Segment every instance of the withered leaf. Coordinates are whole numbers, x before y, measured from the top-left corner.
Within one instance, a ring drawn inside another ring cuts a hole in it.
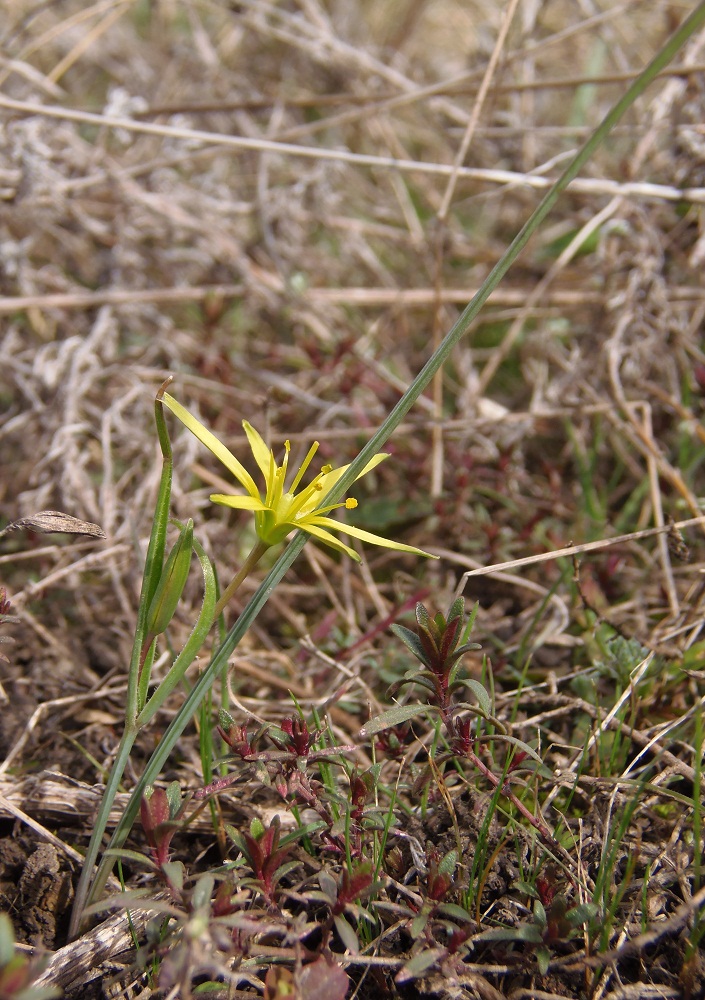
[[[106,537],[104,531],[98,525],[77,518],[59,511],[46,510],[17,520],[9,524],[0,532],[0,536],[10,532],[22,530],[31,530],[43,533],[63,533],[87,535],[99,538]]]

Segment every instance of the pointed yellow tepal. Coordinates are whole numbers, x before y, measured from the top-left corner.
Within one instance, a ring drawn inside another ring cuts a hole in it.
[[[351,498],[339,503],[325,504],[324,499],[349,466],[334,468],[326,464],[306,486],[299,490],[301,482],[318,449],[318,442],[314,442],[288,487],[287,481],[290,446],[286,441],[281,465],[277,464],[273,451],[268,448],[261,436],[246,420],[242,423],[255,461],[264,480],[265,487],[263,496],[252,477],[234,455],[199,421],[165,391],[161,397],[164,404],[226,467],[245,490],[246,494],[212,494],[211,501],[233,508],[254,511],[257,534],[261,542],[268,546],[279,544],[294,530],[301,529],[320,541],[359,560],[357,553],[330,532],[341,532],[366,542],[396,550],[435,558],[422,550],[337,521],[326,515],[338,508],[354,509],[358,502]],[[381,452],[371,459],[356,479],[360,478],[389,456]]]

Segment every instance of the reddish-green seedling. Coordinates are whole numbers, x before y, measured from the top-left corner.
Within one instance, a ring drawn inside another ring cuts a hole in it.
[[[170,842],[180,826],[177,817],[181,809],[181,795],[178,782],[173,782],[167,790],[160,787],[148,787],[141,800],[140,811],[141,823],[148,841],[154,862],[161,869],[170,859]]]

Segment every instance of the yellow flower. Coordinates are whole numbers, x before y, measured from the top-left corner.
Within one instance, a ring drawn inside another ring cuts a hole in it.
[[[339,503],[319,505],[345,472],[348,466],[333,468],[326,464],[309,484],[296,492],[318,448],[318,442],[314,443],[290,484],[286,485],[290,444],[286,441],[282,465],[277,464],[273,451],[268,448],[260,435],[246,420],[242,423],[256,463],[263,476],[266,488],[263,496],[252,477],[234,455],[199,421],[165,391],[161,397],[164,404],[225,466],[245,490],[246,494],[213,494],[210,501],[236,509],[254,511],[257,535],[264,545],[271,546],[282,542],[294,530],[301,529],[322,542],[359,560],[357,553],[331,534],[331,530],[341,532],[367,542],[396,550],[426,556],[430,554],[417,548],[390,540],[362,529],[341,523],[326,515],[338,508],[354,509],[358,502],[351,498]],[[370,460],[356,479],[363,476],[389,456],[381,452]]]

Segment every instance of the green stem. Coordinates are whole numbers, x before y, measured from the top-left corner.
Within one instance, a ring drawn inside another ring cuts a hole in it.
[[[87,897],[96,860],[103,834],[106,828],[117,792],[134,743],[138,734],[138,729],[126,727],[120,742],[114,762],[110,772],[97,815],[94,822],[94,830],[85,859],[76,891],[76,904],[72,911],[69,929],[69,939],[73,939],[79,931],[84,902]]]
[[[76,892],[71,918],[69,936],[73,937],[78,933],[81,917],[89,890],[93,870],[116,794],[138,732],[137,719],[138,713],[140,678],[151,666],[148,655],[143,658],[143,646],[146,638],[148,609],[158,585],[163,565],[170,505],[173,465],[173,457],[164,418],[160,394],[168,383],[164,383],[155,402],[155,419],[162,457],[162,466],[160,482],[143,574],[137,620],[129,670],[125,714],[125,728],[93,828]]]
[[[141,730],[165,703],[168,698],[181,683],[187,670],[199,654],[211,630],[215,616],[214,612],[216,590],[215,575],[212,564],[199,542],[194,538],[193,545],[200,562],[204,580],[204,600],[198,619],[188,639],[162,681],[141,710],[136,720],[136,727]]]
[[[214,606],[215,581],[212,568],[200,545],[193,539],[204,573],[205,595],[203,608],[192,634],[166,676],[138,716],[130,745],[134,743],[136,733],[148,723],[181,681],[188,666],[193,662],[222,606],[228,601],[259,561],[268,547],[259,540],[253,547],[240,570],[223,594],[218,604]],[[109,848],[118,849],[123,846],[137,816],[144,791],[158,776],[173,746],[188,722],[193,717],[202,699],[211,687],[218,673],[227,669],[228,655],[222,656],[223,645],[186,700],[175,720],[183,719],[181,726],[174,736],[172,723],[160,744],[160,750],[167,749],[166,754],[155,754],[132,794],[130,801],[111,838]],[[83,892],[86,906],[96,900],[102,892],[114,864],[114,857],[104,856],[88,891],[89,876],[86,876],[86,887]],[[196,690],[203,692],[195,703],[193,709],[189,708]],[[123,760],[120,766],[120,778],[127,760]],[[80,920],[75,909],[71,919]],[[209,677],[208,683],[203,686],[203,676]],[[103,830],[110,811],[108,806],[108,814],[104,817]],[[116,760],[111,777],[119,764]],[[103,803],[108,799],[107,788]],[[217,660],[218,668],[213,668]],[[110,801],[114,798],[113,790]]]
[[[242,583],[255,567],[269,547],[259,539],[251,551],[237,574],[222,594],[215,607],[214,618],[217,619],[227,605]]]
[[[147,786],[155,782],[186,727],[191,721],[214,682],[226,667],[230,656],[269,597],[274,587],[275,570],[281,570],[281,576],[295,560],[308,537],[305,532],[299,532],[250,600],[244,612],[240,615],[206,669],[197,680],[179,712],[168,727],[133,791],[120,823],[109,842],[108,849],[114,850],[122,847],[138,814],[142,797]],[[104,857],[91,887],[91,898],[95,899],[106,882],[114,860]]]

